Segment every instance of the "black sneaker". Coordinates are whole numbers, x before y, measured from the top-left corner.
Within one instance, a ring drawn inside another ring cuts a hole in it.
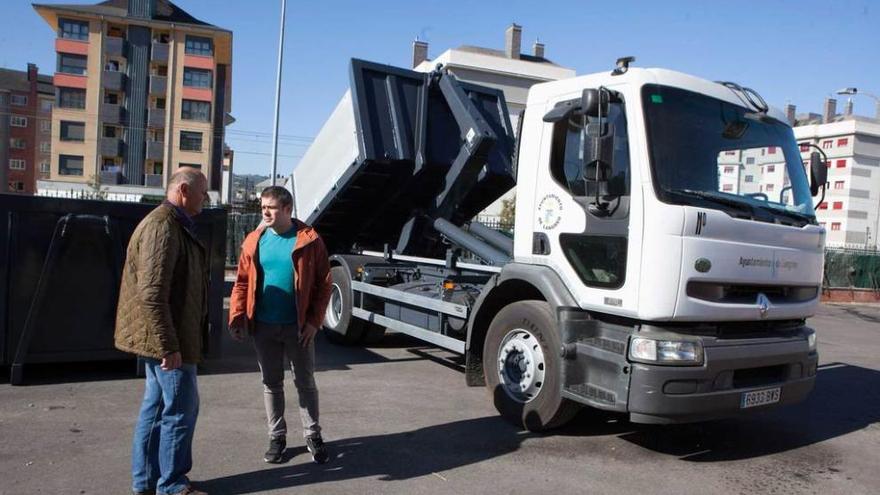
[[[286,437],[270,438],[269,448],[264,455],[264,461],[268,463],[278,464],[283,462],[283,457],[286,447]]]
[[[313,461],[318,464],[324,464],[330,459],[325,445],[321,436],[316,434],[315,436],[307,437],[306,440],[307,447],[312,456]]]

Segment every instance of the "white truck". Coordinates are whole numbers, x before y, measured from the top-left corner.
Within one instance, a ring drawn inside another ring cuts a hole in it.
[[[634,423],[698,422],[802,401],[813,388],[818,360],[815,332],[804,323],[818,305],[823,269],[824,230],[816,221],[812,197],[824,192],[826,169],[819,151],[804,165],[790,125],[753,90],[731,83],[712,82],[669,70],[632,68],[627,57],[614,70],[532,86],[515,140],[502,92],[461,82],[441,69],[425,74],[353,59],[350,87],[293,174],[296,212],[320,232],[332,254],[333,295],[324,326],[333,340],[348,344],[376,341],[388,328],[465,355],[467,385],[486,386],[500,414],[533,431],[563,425],[583,405],[627,414]],[[516,183],[515,224],[513,239],[470,219]]]

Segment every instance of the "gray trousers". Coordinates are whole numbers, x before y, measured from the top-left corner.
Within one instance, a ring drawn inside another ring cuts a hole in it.
[[[318,392],[314,377],[315,357],[314,340],[306,347],[302,347],[298,341],[299,332],[296,324],[285,325],[269,324],[257,322],[253,337],[264,388],[264,400],[267,417],[269,437],[286,437],[287,427],[284,417],[285,406],[284,383],[284,370],[286,362],[291,367],[298,396],[299,409],[305,437],[319,435],[321,430],[318,422],[319,414]]]

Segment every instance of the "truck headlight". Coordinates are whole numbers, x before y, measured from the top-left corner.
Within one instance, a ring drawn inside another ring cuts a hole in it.
[[[817,337],[815,331],[811,331],[807,336],[807,338],[808,348],[810,352],[815,352],[817,349]]]
[[[631,359],[638,361],[662,364],[699,365],[703,363],[703,349],[701,343],[697,341],[680,341],[658,340],[641,337],[631,339],[629,355]]]

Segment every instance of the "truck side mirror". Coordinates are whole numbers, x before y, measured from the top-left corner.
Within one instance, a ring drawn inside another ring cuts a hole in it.
[[[810,156],[810,173],[811,181],[810,185],[811,195],[814,196],[818,195],[820,188],[826,184],[827,180],[827,168],[824,160],[818,151],[813,151]]]
[[[608,91],[601,91],[596,88],[588,88],[583,90],[581,98],[581,111],[586,115],[591,117],[606,116],[608,115]]]

